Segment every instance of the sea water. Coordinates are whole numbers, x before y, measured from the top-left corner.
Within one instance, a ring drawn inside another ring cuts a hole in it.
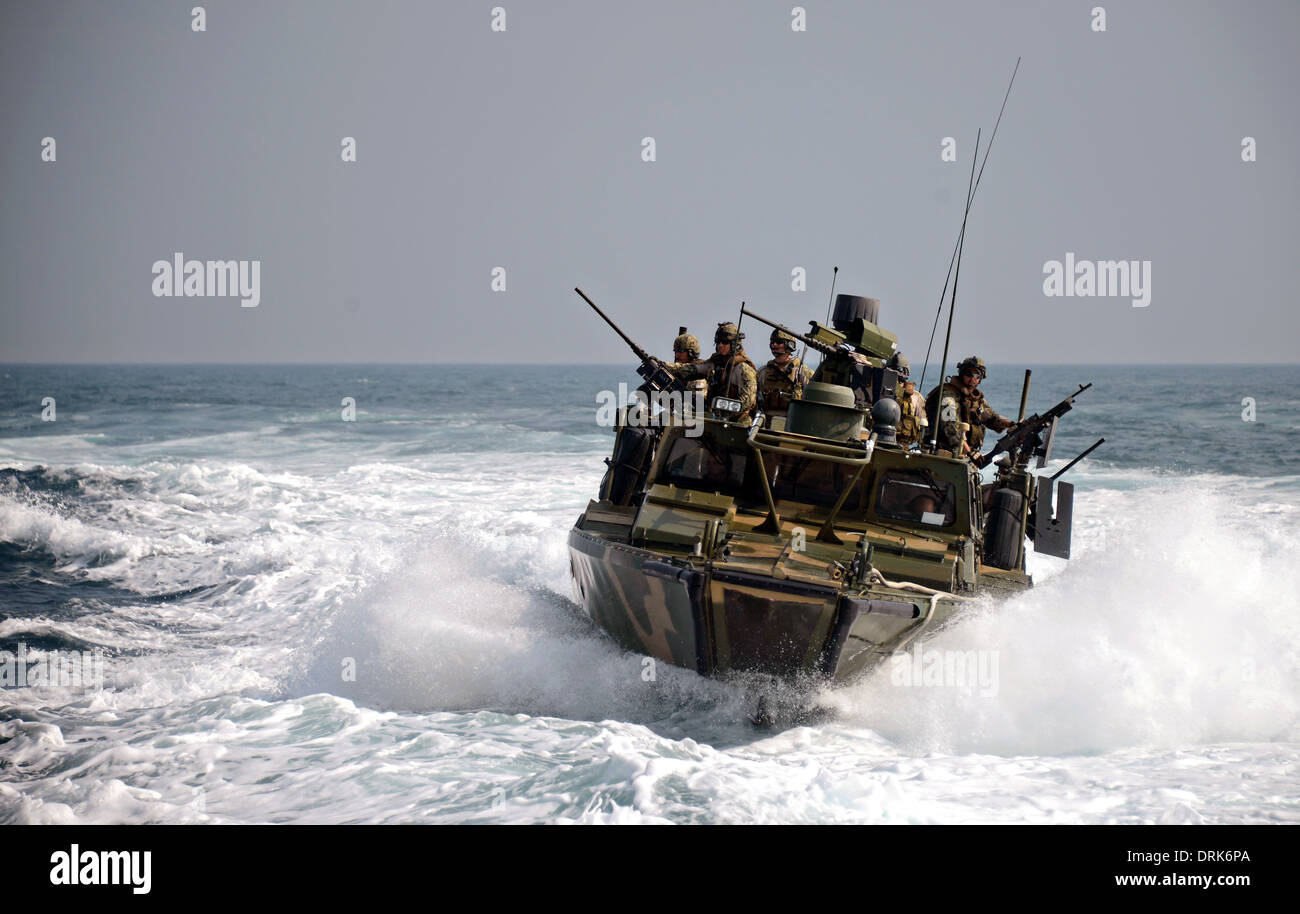
[[[747,690],[625,653],[588,622],[570,596],[565,535],[598,487],[613,432],[597,424],[598,393],[635,379],[625,366],[0,366],[0,651],[39,658],[98,657],[99,675],[0,687],[0,823],[201,822],[1300,822],[1300,367],[1035,366],[1030,412],[1094,382],[1059,426],[1052,469],[1104,435],[1107,442],[1067,475],[1076,485],[1073,559],[1029,556],[1035,588],[1002,604],[978,599],[955,624],[921,642],[921,655],[982,658],[993,683],[900,677],[893,661],[859,684],[818,694],[819,715],[802,725],[755,730]],[[994,408],[1014,416],[1023,366],[993,366],[984,387]]]

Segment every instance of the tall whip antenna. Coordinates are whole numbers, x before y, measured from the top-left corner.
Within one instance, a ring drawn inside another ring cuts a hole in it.
[[[989,144],[985,151],[984,158],[973,186],[969,188],[965,211],[963,217],[962,231],[955,245],[935,316],[920,383],[918,388],[923,390],[930,355],[938,321],[941,314],[944,300],[947,296],[949,283],[958,257],[958,252],[963,240],[966,216],[972,206],[974,194],[978,189],[1003,113],[1021,61],[1018,57],[1001,106]],[[978,158],[978,148],[974,157]]]
[[[735,362],[737,350],[743,347],[740,337],[740,329],[745,313],[745,300],[741,301],[740,312],[736,326],[737,328],[736,338],[730,347],[730,352],[726,366],[726,377],[729,378],[731,370]]]
[[[828,308],[826,321],[829,325],[832,304],[834,300],[834,293],[838,272],[838,266],[833,266],[833,277],[830,294],[828,301]],[[801,352],[799,359],[800,364],[803,365],[806,356],[807,344],[805,343]]]
[[[941,364],[939,394],[937,399],[935,420],[932,424],[930,450],[937,448],[937,439],[942,398],[943,375],[947,364],[953,317],[955,309],[955,300],[960,270],[961,254],[964,247],[964,238],[975,174],[975,160],[978,156],[981,132],[977,132],[976,152],[972,159],[972,167],[968,187],[967,207],[959,237],[955,271],[952,287],[952,297],[950,301],[948,324]]]
[[[837,278],[838,270],[838,266],[833,266],[833,278],[830,296],[828,299],[828,307],[826,319],[826,323],[829,325],[830,321],[831,311],[834,298],[834,290]]]

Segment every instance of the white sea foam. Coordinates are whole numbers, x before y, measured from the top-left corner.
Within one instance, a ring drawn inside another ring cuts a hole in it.
[[[1195,481],[1178,481],[1134,492],[1096,491],[1080,498],[1080,510],[1095,521],[1089,544],[1045,583],[1003,605],[985,608],[928,640],[934,650],[996,650],[1000,683],[994,698],[958,688],[899,688],[884,674],[834,696],[834,704],[849,717],[890,736],[913,751],[992,752],[1003,755],[1096,753],[1127,747],[1159,747],[1241,741],[1297,742],[1300,730],[1300,569],[1280,546],[1293,533],[1260,524],[1255,511]]]
[[[431,453],[395,465],[374,459],[203,460],[150,458],[129,466],[76,463],[84,491],[78,499],[33,499],[0,490],[0,540],[52,556],[60,577],[111,586],[118,599],[62,615],[18,615],[0,623],[0,636],[81,640],[114,648],[103,692],[36,690],[4,694],[0,822],[441,821],[668,821],[1013,822],[1300,821],[1293,788],[1299,733],[1297,569],[1287,550],[1300,528],[1293,496],[1265,482],[1228,477],[1178,478],[1093,470],[1077,477],[1075,557],[1069,562],[1034,556],[1039,587],[1000,606],[984,605],[926,642],[941,649],[998,651],[1000,687],[991,698],[953,688],[898,688],[883,673],[820,698],[837,716],[777,733],[752,730],[744,689],[661,666],[647,683],[640,657],[625,654],[583,620],[569,599],[565,534],[598,480],[590,454]],[[355,660],[355,682],[344,679],[344,658]]]

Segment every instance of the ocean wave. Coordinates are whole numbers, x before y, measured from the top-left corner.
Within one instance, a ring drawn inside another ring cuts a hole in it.
[[[364,428],[313,420],[315,399],[266,403],[243,418],[205,426],[205,411],[187,407],[183,422],[124,414],[111,439],[34,435],[2,442],[24,454],[0,472],[0,532],[7,583],[25,599],[0,608],[0,641],[46,650],[106,649],[104,688],[6,690],[0,716],[0,822],[478,821],[565,822],[1297,821],[1287,790],[1300,737],[1299,572],[1288,556],[1300,528],[1300,478],[1277,462],[1263,475],[1214,471],[1214,461],[1168,468],[1153,450],[1135,454],[1122,442],[1075,467],[1074,558],[1030,557],[1037,587],[1002,604],[983,603],[922,643],[926,650],[997,653],[998,690],[905,687],[891,681],[889,664],[860,684],[819,695],[832,717],[788,730],[753,731],[750,682],[710,680],[660,664],[646,681],[644,658],[618,649],[569,599],[566,532],[597,486],[613,440],[572,409],[562,421],[491,409],[468,381],[462,398],[430,401],[428,424],[396,410]],[[225,396],[196,385],[184,400]],[[285,415],[307,417],[286,435]]]
[[[1290,560],[1287,544],[1294,541],[1296,514],[1284,526],[1259,523],[1268,506],[1244,506],[1229,490],[1180,481],[1135,492],[1089,493],[1090,543],[1068,562],[1047,559],[1055,568],[1034,589],[1001,605],[986,607],[922,643],[922,663],[925,649],[965,656],[985,651],[998,670],[995,696],[980,688],[916,688],[888,665],[868,681],[831,699],[834,708],[918,751],[988,752],[1000,755],[1097,753],[1124,747],[1164,747],[1237,741],[1289,742],[1300,739],[1300,567]]]

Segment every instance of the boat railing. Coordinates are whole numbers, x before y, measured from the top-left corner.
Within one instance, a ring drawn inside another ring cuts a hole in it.
[[[874,449],[874,440],[865,441],[863,447],[854,447],[803,437],[796,439],[782,433],[763,430],[756,426],[749,431],[747,443],[756,450],[789,456],[804,457],[812,456],[834,463],[852,466],[864,466],[870,463]],[[786,446],[791,443],[799,445],[795,447]]]
[[[763,458],[763,452],[798,457],[815,457],[828,462],[856,467],[855,472],[835,503],[820,530],[817,540],[837,544],[842,543],[834,532],[834,523],[849,494],[856,485],[872,458],[875,446],[874,433],[861,449],[810,438],[792,439],[784,435],[762,430],[756,422],[746,439],[758,462],[759,474],[768,508],[768,516],[756,530],[760,532],[780,534],[780,522]],[[797,443],[798,447],[787,447],[784,443]]]

